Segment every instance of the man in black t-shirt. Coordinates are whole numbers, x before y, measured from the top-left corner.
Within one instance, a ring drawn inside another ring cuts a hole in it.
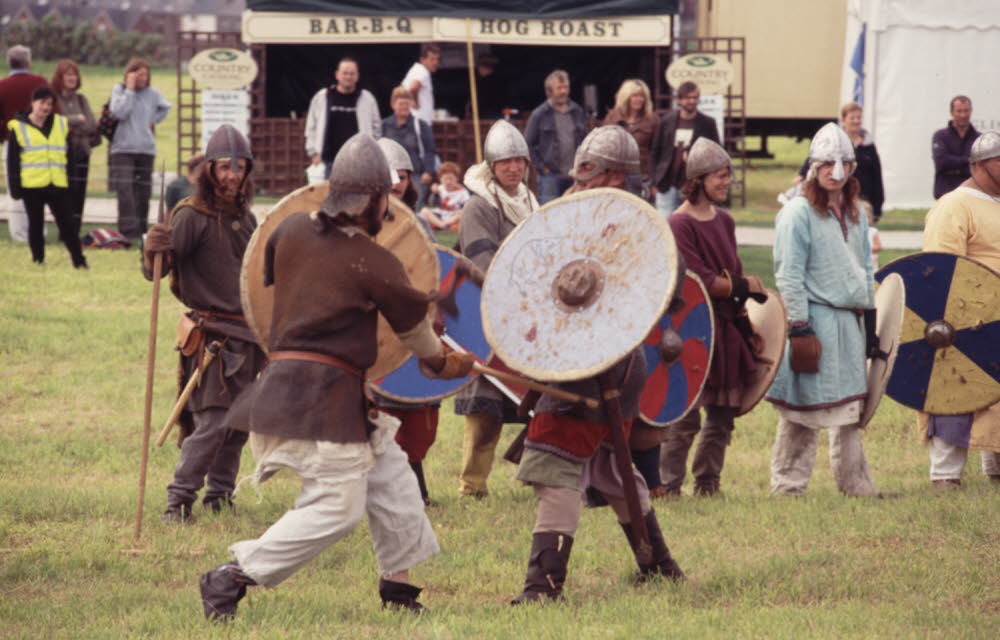
[[[360,76],[358,66],[354,59],[345,57],[340,60],[334,75],[336,83],[317,92],[311,100],[305,128],[306,150],[312,164],[325,163],[325,176],[329,176],[333,159],[346,140],[360,131],[376,138],[380,137],[381,129],[378,106],[372,94],[358,85]]]

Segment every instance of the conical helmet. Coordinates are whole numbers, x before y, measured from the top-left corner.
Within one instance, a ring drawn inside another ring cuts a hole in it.
[[[627,175],[640,172],[640,152],[634,137],[620,125],[606,125],[594,129],[583,140],[575,154],[573,174],[577,180],[588,180],[605,171],[619,171]],[[585,164],[589,166],[585,171],[580,167]]]
[[[689,151],[685,170],[687,179],[694,179],[708,174],[725,167],[732,167],[731,158],[721,145],[706,137],[699,137],[693,144]]]
[[[484,154],[486,162],[491,166],[498,161],[521,156],[530,162],[530,154],[527,143],[519,130],[506,120],[497,120],[488,131],[484,144]]]
[[[984,132],[976,139],[971,148],[970,159],[970,163],[975,163],[987,160],[996,157],[1000,157],[1000,132],[993,130]]]
[[[410,155],[402,145],[395,141],[386,137],[378,138],[377,143],[386,157],[390,168],[393,171],[405,170],[412,173],[414,169]]]
[[[834,123],[827,123],[817,131],[811,142],[809,156],[811,163],[822,163],[831,162],[835,163],[832,178],[840,181],[845,176],[843,164],[847,162],[855,162],[854,147],[846,133],[840,126]]]
[[[211,136],[206,146],[204,160],[208,162],[222,158],[228,158],[234,166],[238,164],[237,159],[242,158],[247,161],[247,173],[249,173],[252,166],[253,158],[249,142],[241,132],[230,124],[223,124]]]
[[[321,208],[322,212],[332,217],[342,213],[355,217],[361,215],[367,207],[372,195],[389,193],[392,183],[391,172],[385,155],[374,139],[369,134],[359,133],[354,135],[345,142],[333,160],[329,181],[329,193]]]

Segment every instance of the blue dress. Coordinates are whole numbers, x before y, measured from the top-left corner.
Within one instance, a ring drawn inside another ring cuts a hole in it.
[[[795,373],[790,368],[790,348],[787,344],[779,370],[766,398],[777,406],[800,410],[816,410],[839,406],[866,397],[866,379],[865,330],[862,317],[855,311],[874,307],[874,289],[867,219],[861,210],[856,224],[845,217],[843,225],[833,213],[823,216],[802,196],[793,199],[782,208],[777,217],[774,256],[776,283],[785,303],[790,325],[809,323],[821,343],[822,351],[818,373]]]

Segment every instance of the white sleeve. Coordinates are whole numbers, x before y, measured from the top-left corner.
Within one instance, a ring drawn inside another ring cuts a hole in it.
[[[325,89],[321,89],[314,96],[310,102],[309,109],[307,115],[305,129],[305,147],[307,155],[312,156],[321,153],[322,137],[323,131],[320,129],[325,128]]]

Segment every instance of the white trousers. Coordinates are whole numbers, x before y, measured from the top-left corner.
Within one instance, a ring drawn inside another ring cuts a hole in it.
[[[426,514],[415,476],[402,449],[394,442],[385,443],[384,452],[375,456],[373,468],[366,474],[351,474],[343,479],[302,477],[302,488],[293,508],[287,512],[258,539],[236,542],[229,550],[244,572],[259,584],[270,587],[278,585],[327,548],[353,531],[367,511],[372,542],[380,575],[387,576],[413,567],[439,552],[437,540]]]
[[[967,459],[968,449],[954,445],[936,437],[932,437],[929,444],[930,474],[930,480],[961,479]],[[1000,476],[1000,454],[990,451],[980,451],[980,457],[982,474],[990,476]]]
[[[779,414],[776,438],[772,454],[771,469],[771,486],[773,494],[803,495],[806,490],[815,462],[819,434],[818,430],[786,419]],[[838,489],[843,493],[854,496],[871,496],[879,494],[865,457],[857,424],[828,427],[830,443],[829,452],[831,468]]]
[[[8,195],[4,197],[4,203],[7,216],[9,231],[12,240],[19,243],[28,243],[28,220],[23,200],[15,200]],[[3,142],[3,158],[5,163],[7,156],[7,151],[8,141]],[[7,174],[4,170],[3,175],[4,185],[7,187],[9,195],[9,185],[7,185]]]

